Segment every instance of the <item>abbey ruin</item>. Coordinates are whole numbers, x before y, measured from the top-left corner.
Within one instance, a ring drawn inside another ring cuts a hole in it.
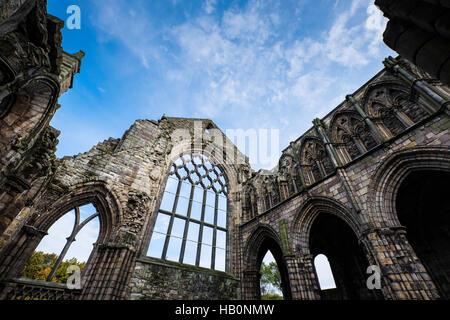
[[[83,52],[72,54],[63,51],[61,31],[65,22],[48,14],[45,0],[6,0],[0,7],[0,299],[19,299],[25,296],[42,299],[260,299],[260,262],[270,249],[280,270],[284,298],[304,300],[335,299],[450,299],[450,293],[450,119],[450,88],[441,81],[448,79],[448,72],[432,75],[401,57],[385,59],[383,69],[321,119],[314,119],[310,128],[283,150],[278,166],[270,170],[253,171],[247,160],[211,120],[164,117],[158,120],[137,120],[122,137],[101,142],[85,153],[57,160],[55,153],[59,131],[48,125],[59,106],[58,97],[71,88],[82,65]],[[81,289],[69,289],[65,285],[20,278],[20,273],[49,228],[63,215],[86,204],[94,205],[100,222],[100,232],[83,273]],[[313,259],[319,254],[327,255],[336,283],[336,290],[320,290]],[[378,266],[381,272],[381,289],[369,289],[366,284],[368,266]],[[167,253],[171,245],[179,246],[177,257],[168,259]],[[157,255],[148,257],[149,247],[160,239]],[[169,223],[165,229],[157,222],[164,217]]]

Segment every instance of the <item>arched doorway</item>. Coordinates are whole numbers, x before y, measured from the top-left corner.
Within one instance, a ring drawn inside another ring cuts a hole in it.
[[[246,263],[246,268],[243,275],[243,281],[244,289],[243,298],[249,300],[261,300],[261,267],[264,259],[269,251],[273,258],[273,259],[277,266],[280,274],[280,278],[282,295],[285,300],[290,300],[292,297],[288,271],[281,247],[279,244],[278,237],[274,231],[266,227],[261,227],[256,231],[254,232],[249,241],[247,246]]]
[[[281,275],[278,266],[274,257],[270,250],[265,254],[262,262],[260,270],[261,278],[260,277],[261,295],[261,300],[284,300],[282,285],[281,287]]]
[[[450,299],[450,201],[448,194],[450,187],[450,172],[445,172],[434,170],[411,171],[402,182],[397,192],[395,204],[400,223],[407,228],[407,237],[409,242],[429,274],[436,286],[442,298],[446,299]]]
[[[365,254],[360,245],[354,232],[343,220],[336,216],[328,213],[320,212],[311,226],[309,243],[311,255],[316,256],[321,254],[327,256],[332,272],[336,287],[335,289],[321,290],[321,298],[325,300],[367,300],[381,298],[380,293],[375,290],[368,290],[366,283],[368,276],[366,272],[369,264]],[[316,274],[318,273],[316,266]]]

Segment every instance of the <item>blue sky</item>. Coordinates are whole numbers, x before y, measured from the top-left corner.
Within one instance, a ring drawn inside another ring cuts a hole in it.
[[[213,0],[184,1],[180,0],[151,1],[143,0],[48,0],[48,12],[66,21],[69,16],[66,12],[69,5],[79,5],[82,21],[80,30],[63,29],[63,48],[71,54],[81,49],[86,52],[81,72],[75,79],[74,88],[60,98],[61,107],[50,124],[62,131],[57,156],[71,155],[86,151],[99,142],[110,137],[120,137],[136,119],[160,119],[163,114],[169,116],[210,118],[222,129],[278,129],[280,138],[278,150],[270,163],[258,163],[259,159],[249,159],[254,168],[271,168],[278,159],[281,151],[311,126],[313,118],[323,116],[379,71],[386,56],[395,54],[382,43],[382,35],[386,21],[370,0],[259,0],[237,1]]]

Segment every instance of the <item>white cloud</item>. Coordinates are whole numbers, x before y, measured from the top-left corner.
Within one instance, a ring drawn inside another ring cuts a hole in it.
[[[166,82],[170,87],[177,88],[178,106],[170,105],[171,110],[184,110],[183,116],[205,117],[231,124],[236,128],[282,128],[285,137],[298,136],[309,126],[313,116],[323,115],[337,104],[348,92],[349,88],[358,88],[362,83],[352,84],[350,79],[342,80],[346,71],[366,67],[376,59],[380,62],[379,49],[382,45],[381,32],[384,27],[385,20],[370,0],[354,0],[337,14],[330,27],[322,32],[319,37],[298,37],[298,31],[303,25],[296,19],[286,22],[280,5],[266,0],[250,0],[242,9],[234,5],[220,14],[210,15],[218,9],[216,0],[206,0],[203,4],[203,12],[175,26],[158,26],[159,35],[149,36],[155,33],[151,25],[151,18],[145,10],[130,11],[121,0],[109,0],[112,5],[100,20],[98,28],[109,36],[119,41],[148,68],[154,63],[162,66]],[[154,41],[160,34],[174,49],[168,55]],[[283,140],[280,145],[283,149],[289,141]],[[287,127],[282,118],[291,120]],[[119,26],[128,25],[128,29],[124,30]]]
[[[156,58],[160,49],[155,46],[153,39],[154,31],[144,7],[138,3],[132,7],[123,0],[106,0],[101,2],[97,1],[93,3],[96,8],[95,14],[90,18],[95,21],[95,25],[99,30],[99,41],[108,41],[113,40],[117,41],[127,48],[132,54],[139,58],[143,66],[148,69],[150,66],[150,60]]]
[[[203,7],[206,13],[209,14],[213,13],[217,4],[217,0],[205,0]]]

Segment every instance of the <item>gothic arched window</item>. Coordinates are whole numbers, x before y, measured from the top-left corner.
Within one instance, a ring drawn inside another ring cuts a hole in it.
[[[320,180],[330,174],[333,170],[333,165],[329,157],[326,152],[325,148],[321,142],[315,138],[308,138],[303,142],[301,152],[301,164],[302,170],[304,174],[308,184],[310,185]]]
[[[41,241],[22,272],[21,277],[41,280],[45,280],[49,282],[64,282],[69,276],[66,271],[69,264],[78,265],[82,270],[88,261],[88,260],[99,234],[100,226],[99,214],[96,209],[91,203],[83,206],[77,206],[72,210],[66,213],[51,226],[46,235]]]
[[[245,206],[246,216],[248,219],[252,219],[258,215],[257,200],[256,192],[254,187],[250,185],[245,188],[244,197],[245,195]]]
[[[377,144],[370,131],[370,129],[358,115],[350,112],[344,112],[336,115],[333,120],[331,126],[331,131],[333,142],[335,142],[342,158],[346,163],[354,159],[376,146]]]
[[[225,175],[219,167],[202,154],[193,153],[184,155],[172,164],[156,221],[153,230],[147,255],[151,257],[218,270],[225,271],[226,242],[227,230],[227,203],[228,185]]]
[[[314,259],[314,264],[319,283],[320,287],[321,290],[334,289],[336,288],[336,285],[331,267],[328,258],[323,254],[318,254]]]
[[[390,86],[378,87],[373,89],[367,97],[367,112],[370,117],[385,134],[385,136],[389,138],[397,135],[415,123],[425,118],[429,115],[428,111],[419,103],[410,100],[410,94],[407,89],[397,85],[392,85]]]

